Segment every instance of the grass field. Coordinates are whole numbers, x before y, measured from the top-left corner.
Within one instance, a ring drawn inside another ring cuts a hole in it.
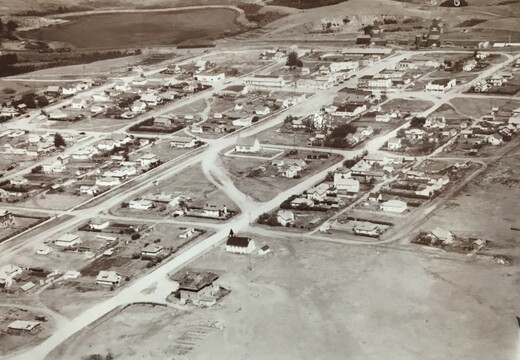
[[[267,201],[273,198],[280,192],[288,189],[301,182],[303,178],[310,176],[340,161],[340,156],[334,154],[328,159],[308,161],[308,168],[300,173],[301,177],[300,179],[293,178],[293,179],[283,177],[279,175],[275,175],[276,170],[272,170],[273,166],[270,166],[271,161],[252,159],[242,159],[235,157],[222,157],[222,161],[225,167],[237,188],[241,191],[259,201]],[[255,168],[260,166],[266,166],[270,168],[269,171],[264,174],[252,177],[247,175]],[[312,153],[300,151],[297,156],[290,156],[293,158],[305,159],[307,155]],[[287,160],[284,155],[276,158]]]
[[[450,101],[451,103],[456,110],[461,113],[472,117],[479,118],[489,113],[493,107],[498,107],[505,110],[512,110],[520,107],[520,100],[511,100],[492,98],[487,98],[484,96],[477,98],[456,98]]]
[[[189,39],[210,37],[214,38],[226,33],[238,31],[239,27],[236,22],[237,12],[229,9],[202,9],[173,12],[89,15],[72,18],[70,22],[30,31],[24,32],[23,36],[43,40],[58,41],[68,43],[80,48],[108,48],[121,46],[128,47],[137,47],[145,45],[167,45],[176,44]],[[91,36],[94,31],[97,36]]]
[[[516,344],[518,330],[513,315],[520,296],[516,290],[517,280],[515,276],[506,276],[516,270],[482,263],[468,263],[464,260],[448,260],[407,251],[344,246],[325,242],[269,239],[273,254],[263,258],[253,256],[250,263],[248,257],[232,255],[219,248],[193,263],[191,267],[216,270],[220,275],[220,283],[232,291],[214,307],[208,309],[174,310],[157,307],[132,307],[97,322],[95,326],[79,333],[52,353],[48,359],[78,359],[87,354],[111,352],[115,358],[136,359],[140,358],[155,359],[173,358],[197,360],[214,358],[217,348],[219,358],[233,359],[397,359],[401,360],[468,359],[510,358]],[[208,324],[222,324],[222,330],[208,329]],[[176,352],[182,348],[187,351],[182,357]]]

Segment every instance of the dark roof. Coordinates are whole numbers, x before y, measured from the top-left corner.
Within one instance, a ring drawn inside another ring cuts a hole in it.
[[[205,272],[198,272],[189,270],[182,274],[178,274],[173,277],[179,284],[179,290],[198,291],[210,285],[218,279],[218,275],[214,273],[203,271]]]
[[[248,247],[249,243],[250,243],[251,239],[247,237],[232,236],[228,238],[226,245],[232,246],[243,247]]]
[[[271,248],[267,245],[265,245],[261,247],[261,250],[266,251],[270,249]]]
[[[244,86],[242,85],[230,85],[222,90],[222,91],[226,91],[239,92],[243,90],[244,88]]]

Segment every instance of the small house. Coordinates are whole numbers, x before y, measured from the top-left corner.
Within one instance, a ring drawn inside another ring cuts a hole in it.
[[[81,244],[81,239],[76,235],[68,233],[67,233],[57,238],[59,239],[55,240],[55,245],[61,247],[67,248],[71,248]]]
[[[41,323],[37,321],[32,321],[16,320],[8,325],[7,330],[8,334],[19,335],[29,334],[32,335],[38,333],[41,329]]]
[[[453,242],[453,234],[449,231],[446,230],[439,227],[438,227],[431,231],[431,235],[440,241],[444,244],[452,244]]]
[[[143,248],[141,252],[141,257],[144,258],[156,258],[162,256],[164,249],[162,246],[157,245],[153,244],[150,244]]]
[[[283,210],[283,209],[278,211],[277,216],[277,222],[282,226],[286,226],[294,224],[295,218],[295,216],[293,212],[289,210]]]
[[[399,200],[389,200],[380,204],[380,209],[383,211],[397,213],[402,213],[407,210],[407,203],[403,201]]]
[[[261,256],[264,256],[270,253],[271,253],[271,249],[268,245],[264,245],[258,250],[258,254]]]
[[[239,137],[237,140],[235,147],[235,151],[237,152],[246,153],[256,153],[260,151],[260,143],[258,139],[256,138],[245,138]]]
[[[100,271],[97,276],[96,279],[96,284],[104,286],[115,286],[119,285],[122,279],[121,275],[114,271]]]

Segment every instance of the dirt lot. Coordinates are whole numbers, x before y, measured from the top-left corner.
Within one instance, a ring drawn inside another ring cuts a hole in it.
[[[520,297],[517,291],[516,268],[506,268],[483,262],[470,262],[464,258],[447,259],[405,251],[344,246],[323,242],[277,240],[269,242],[274,254],[263,258],[253,256],[249,272],[249,257],[228,254],[221,248],[196,261],[192,266],[220,272],[220,284],[230,287],[231,293],[213,308],[192,310],[177,313],[165,308],[133,307],[98,322],[98,326],[79,334],[51,355],[48,359],[71,359],[94,353],[106,354],[110,351],[116,358],[135,359],[142,358],[163,359],[167,356],[193,360],[213,358],[218,348],[220,358],[232,359],[317,359],[322,358],[339,359],[348,354],[348,359],[387,359],[416,360],[418,355],[423,359],[474,359],[477,352],[479,359],[510,358],[516,344],[518,331],[513,314]],[[206,329],[213,322],[221,323],[223,330]],[[180,350],[189,351],[183,356],[178,355]],[[115,328],[119,336],[114,336]]]
[[[222,162],[239,190],[251,196],[258,201],[267,201],[271,199],[280,192],[288,189],[300,182],[302,178],[318,172],[340,161],[340,156],[334,154],[328,159],[308,161],[308,168],[300,173],[301,179],[291,179],[276,175],[270,171],[258,176],[251,177],[247,176],[253,169],[261,166],[265,166],[271,168],[270,161],[251,159],[242,159],[235,157],[222,157]],[[306,159],[307,153],[300,151],[296,157],[300,159]],[[287,155],[277,157],[277,159],[282,159]]]
[[[78,205],[91,198],[91,196],[85,195],[76,195],[64,192],[66,193],[54,193],[52,194],[48,193],[36,196],[31,198],[26,201],[21,202],[12,204],[12,206],[23,208],[34,208],[60,211],[61,210],[66,210],[73,207]]]
[[[36,313],[23,308],[16,308],[8,306],[0,306],[0,356],[4,356],[7,354],[11,354],[15,351],[17,351],[34,346],[50,336],[54,325],[52,319],[47,322],[41,323],[41,331],[33,335],[16,335],[7,333],[7,328],[10,323],[16,320],[23,320],[34,321],[36,315],[43,315],[40,313]]]
[[[512,230],[511,226],[520,226],[517,215],[520,211],[520,206],[517,200],[520,195],[520,171],[515,157],[509,157],[501,160],[489,166],[485,173],[478,180],[471,183],[443,206],[428,222],[421,226],[421,230],[429,231],[438,226],[451,231],[456,235],[481,238],[493,241],[483,253],[494,255],[498,254],[512,256],[517,263],[520,259],[520,250],[518,246],[519,232]]]

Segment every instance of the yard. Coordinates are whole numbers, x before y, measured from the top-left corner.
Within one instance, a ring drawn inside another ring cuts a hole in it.
[[[222,192],[206,179],[199,165],[194,165],[184,170],[181,175],[176,175],[169,180],[160,183],[145,193],[141,194],[141,196],[151,193],[159,194],[160,193],[182,195],[186,200],[187,205],[191,208],[202,208],[207,204],[211,204],[219,206],[226,205],[229,211],[239,211],[238,207]],[[111,210],[112,213],[119,216],[144,216],[151,219],[158,218],[164,218],[166,213],[160,212],[160,206],[155,210],[136,210],[119,207]],[[133,198],[126,200],[128,201],[133,200]]]
[[[473,181],[455,196],[447,201],[438,212],[417,230],[429,231],[438,226],[450,231],[455,235],[488,239],[492,241],[482,253],[488,255],[506,255],[512,257],[515,262],[520,261],[520,252],[518,244],[518,231],[511,229],[520,227],[520,223],[516,215],[520,210],[520,206],[517,200],[520,195],[520,174],[515,157],[506,157],[489,165],[487,169],[478,179]]]
[[[398,110],[402,113],[419,113],[425,111],[431,107],[433,103],[429,101],[421,100],[392,99],[381,105],[382,113],[391,111]]]
[[[280,192],[289,189],[301,181],[301,179],[314,174],[333,165],[341,160],[340,155],[333,154],[327,159],[306,160],[308,168],[300,173],[300,178],[286,178],[277,173],[276,167],[271,165],[271,161],[252,159],[243,159],[235,157],[222,157],[223,164],[235,185],[239,190],[259,201],[267,201],[273,198]],[[290,155],[288,151],[282,156],[276,158],[276,160],[284,159],[284,161],[291,159],[307,159],[307,155],[318,154],[313,152],[298,151],[296,154]],[[266,171],[261,171],[260,167],[266,168]]]
[[[234,360],[254,355],[255,359],[274,358],[293,359],[344,358],[347,353],[349,359],[416,359],[418,353],[424,359],[474,359],[476,353],[481,358],[510,358],[517,345],[518,331],[514,317],[516,305],[520,300],[514,269],[497,267],[490,263],[442,259],[437,256],[385,248],[355,247],[317,241],[257,238],[258,246],[268,241],[274,253],[265,257],[232,255],[219,248],[195,261],[191,266],[219,272],[221,284],[230,288],[232,292],[211,309],[194,308],[184,311],[158,307],[133,306],[122,311],[116,311],[76,335],[53,352],[48,359],[63,359],[80,358],[89,354],[111,354],[116,358],[134,358],[163,359],[170,356],[195,360],[212,358],[218,347],[219,357]],[[146,341],[146,348],[135,338]],[[118,329],[119,336],[113,336],[114,329]]]
[[[35,316],[40,316],[45,314],[29,311],[22,306],[18,307],[6,306],[0,304],[0,356],[5,357],[3,356],[11,355],[16,352],[33,347],[40,343],[50,336],[55,325],[55,323],[53,319],[49,317],[47,322],[42,322],[40,331],[32,335],[17,335],[7,333],[7,328],[10,323],[17,320],[30,321],[35,321]]]

